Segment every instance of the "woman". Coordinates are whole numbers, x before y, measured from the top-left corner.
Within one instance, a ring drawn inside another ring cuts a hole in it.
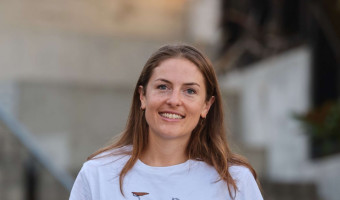
[[[211,62],[196,49],[185,45],[169,45],[161,48],[148,59],[142,71],[135,88],[132,104],[126,128],[115,143],[104,148],[91,155],[80,171],[72,189],[70,199],[74,200],[83,199],[128,199],[177,200],[200,199],[219,200],[217,199],[255,200],[262,199],[256,180],[256,174],[253,168],[241,157],[231,152],[228,146],[223,122],[222,101],[216,77]]]

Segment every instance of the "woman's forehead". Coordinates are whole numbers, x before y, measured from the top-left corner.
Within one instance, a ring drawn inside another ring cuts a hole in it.
[[[195,64],[188,60],[183,58],[172,58],[162,61],[158,66],[154,68],[152,74],[149,78],[153,81],[156,79],[170,79],[186,81],[191,82],[204,82],[204,78],[203,75],[199,69]]]

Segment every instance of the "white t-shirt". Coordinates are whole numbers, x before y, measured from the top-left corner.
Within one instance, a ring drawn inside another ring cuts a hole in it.
[[[125,197],[120,193],[119,176],[122,168],[130,157],[127,155],[112,155],[95,159],[85,162],[76,179],[71,192],[70,200],[119,200],[123,199],[132,200],[220,200],[231,200],[228,190],[227,184],[223,181],[219,181],[219,176],[214,168],[201,161],[189,160],[184,163],[172,166],[164,167],[155,167],[149,166],[138,160],[131,170],[127,174],[123,180],[123,190]],[[235,200],[263,200],[262,196],[251,172],[246,167],[238,166],[233,166],[228,168],[238,187]]]

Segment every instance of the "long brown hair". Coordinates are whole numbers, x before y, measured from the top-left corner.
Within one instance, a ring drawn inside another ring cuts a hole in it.
[[[87,159],[91,159],[103,152],[113,149],[123,147],[128,145],[132,145],[132,151],[128,152],[131,156],[123,168],[120,174],[120,189],[123,195],[122,187],[124,178],[127,173],[134,165],[147,145],[148,141],[148,125],[146,121],[139,97],[139,86],[146,87],[154,69],[163,61],[172,58],[183,58],[188,60],[195,64],[202,74],[204,78],[206,87],[206,102],[214,95],[215,99],[205,119],[200,119],[197,125],[192,132],[186,151],[188,158],[191,159],[203,161],[215,168],[221,179],[227,183],[230,196],[234,196],[232,190],[236,196],[237,186],[230,173],[228,167],[234,165],[240,165],[249,168],[256,180],[257,178],[256,172],[244,158],[236,154],[232,153],[227,142],[226,133],[223,123],[223,113],[221,96],[215,72],[211,63],[203,54],[193,47],[186,45],[166,45],[157,50],[147,61],[136,84],[133,96],[132,103],[125,131],[120,136],[114,143],[97,151]]]

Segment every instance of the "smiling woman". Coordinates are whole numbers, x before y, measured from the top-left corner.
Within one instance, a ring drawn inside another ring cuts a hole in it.
[[[135,199],[175,199],[179,200],[190,199],[210,199],[259,200],[263,199],[259,190],[255,171],[242,157],[231,152],[228,146],[225,130],[223,125],[222,101],[215,73],[210,61],[195,48],[185,45],[169,45],[161,48],[148,59],[136,84],[131,108],[126,129],[115,142],[91,155],[80,171],[74,184],[71,194],[70,199]]]
[[[164,61],[154,70],[146,87],[140,86],[139,90],[141,103],[141,107],[145,112],[145,116],[149,129],[149,141],[160,143],[164,146],[171,140],[176,140],[176,143],[172,142],[171,148],[175,151],[171,154],[171,158],[166,158],[160,154],[160,158],[165,160],[167,164],[175,164],[180,161],[173,161],[176,163],[169,163],[172,158],[182,161],[186,160],[187,156],[181,152],[176,151],[178,146],[186,146],[192,131],[196,126],[200,117],[205,118],[214,99],[213,96],[206,102],[206,92],[203,75],[194,64],[186,59],[178,58],[171,58]],[[149,162],[145,161],[149,165],[158,165]],[[146,156],[145,160],[149,160],[150,156]],[[180,155],[174,156],[175,153],[181,153]],[[153,161],[158,162],[159,158]],[[165,149],[168,151],[171,149]],[[157,150],[156,152],[161,152]]]

